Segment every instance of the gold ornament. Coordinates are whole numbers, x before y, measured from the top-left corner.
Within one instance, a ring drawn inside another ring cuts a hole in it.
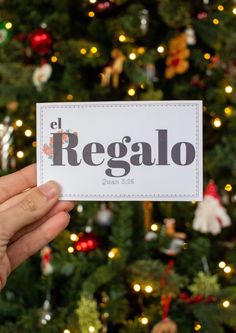
[[[125,61],[125,57],[122,52],[118,49],[113,49],[111,53],[111,56],[113,60],[112,64],[107,66],[103,69],[103,72],[101,78],[101,84],[104,88],[105,87],[109,86],[111,82],[113,87],[114,88],[118,88],[119,84],[119,76],[122,72],[123,70],[123,66]]]
[[[154,326],[152,330],[152,333],[176,333],[177,331],[177,326],[175,322],[168,318],[165,318]]]

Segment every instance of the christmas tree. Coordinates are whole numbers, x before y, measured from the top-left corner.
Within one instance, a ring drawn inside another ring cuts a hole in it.
[[[25,263],[12,274],[0,297],[0,333],[42,333],[113,333],[145,333],[236,332],[236,228],[234,222],[236,215],[236,158],[236,119],[235,115],[236,97],[235,87],[236,77],[236,2],[232,0],[227,1],[199,0],[195,1],[165,0],[82,0],[78,1],[66,0],[57,1],[41,0],[0,0],[0,161],[1,175],[35,162],[36,153],[35,112],[35,102],[126,100],[168,100],[201,99],[204,105],[204,182],[206,189],[202,203],[132,202],[79,202],[73,212],[70,225],[55,241]]]

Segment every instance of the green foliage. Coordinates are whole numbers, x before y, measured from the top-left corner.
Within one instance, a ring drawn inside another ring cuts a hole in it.
[[[76,313],[78,316],[78,320],[81,333],[85,333],[89,332],[89,327],[94,327],[94,333],[98,333],[102,325],[99,319],[99,314],[97,308],[97,304],[95,300],[86,298],[82,296],[78,304],[78,308],[76,309]]]
[[[211,295],[217,295],[220,289],[220,286],[218,282],[218,277],[217,275],[213,275],[211,276],[203,272],[199,272],[195,278],[194,279],[193,284],[189,286],[189,290],[194,294],[192,295],[202,295],[205,297],[207,297]]]

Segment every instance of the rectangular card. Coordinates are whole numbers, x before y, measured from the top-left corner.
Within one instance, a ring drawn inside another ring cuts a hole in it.
[[[148,102],[108,102],[62,103],[37,103],[37,168],[38,186],[49,180],[55,180],[61,185],[62,189],[61,199],[65,200],[128,201],[185,201],[202,200],[202,101],[152,101]]]

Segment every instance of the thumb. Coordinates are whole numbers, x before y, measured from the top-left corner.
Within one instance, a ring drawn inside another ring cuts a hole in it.
[[[29,224],[33,223],[48,213],[50,209],[54,206],[57,201],[59,197],[60,192],[60,188],[58,184],[54,181],[50,181],[34,189],[24,198],[20,202],[8,209],[0,213],[0,229],[5,237],[9,239],[19,230]]]

